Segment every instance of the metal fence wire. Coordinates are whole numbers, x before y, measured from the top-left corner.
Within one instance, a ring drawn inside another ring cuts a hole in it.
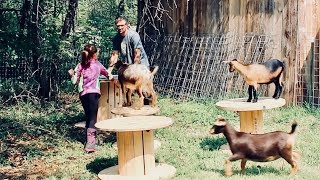
[[[242,36],[231,34],[217,34],[213,35],[186,37],[176,35],[172,35],[161,37],[156,40],[151,40],[146,42],[146,48],[150,55],[151,64],[160,66],[159,71],[154,80],[156,88],[159,93],[180,99],[197,99],[214,98],[227,96],[238,97],[247,96],[247,86],[242,77],[237,73],[228,73],[228,66],[222,61],[231,60],[235,58],[240,59],[243,63],[247,64],[255,62],[262,62],[272,57],[272,48],[270,35],[247,34]],[[260,95],[266,95],[267,86],[262,86],[259,91]]]
[[[311,45],[310,51],[307,51],[308,54],[305,54],[302,56],[307,57],[307,61],[297,61],[296,67],[297,75],[297,79],[295,89],[295,100],[298,105],[302,105],[303,103],[307,103],[313,106],[319,107],[320,105],[320,86],[320,54],[319,56],[320,48],[320,38],[315,38],[317,39],[310,39]]]

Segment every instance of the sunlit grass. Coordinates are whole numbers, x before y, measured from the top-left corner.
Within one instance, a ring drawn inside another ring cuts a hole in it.
[[[9,178],[15,177],[26,178],[71,179],[98,179],[97,174],[103,169],[117,164],[117,151],[111,146],[115,141],[114,134],[107,135],[99,134],[99,151],[93,154],[87,154],[83,152],[84,130],[73,127],[74,123],[83,120],[82,108],[75,97],[74,101],[61,105],[60,109],[50,105],[43,108],[35,107],[28,104],[0,108],[0,115],[1,122],[0,131],[1,144],[0,149],[0,177]],[[218,109],[215,105],[215,101],[195,102],[197,101],[181,102],[166,98],[159,98],[160,115],[171,117],[175,122],[169,127],[155,130],[155,138],[161,142],[161,146],[156,152],[156,161],[166,163],[175,167],[177,171],[174,179],[226,179],[224,175],[224,161],[230,154],[219,150],[220,145],[227,143],[223,135],[209,135],[209,129],[217,115],[224,115],[234,127],[239,127],[239,118],[237,113]],[[297,121],[299,125],[296,145],[294,149],[302,154],[299,173],[294,177],[288,177],[291,169],[289,164],[281,159],[272,162],[264,163],[248,162],[246,168],[246,176],[240,176],[240,162],[233,162],[234,175],[228,179],[318,179],[320,175],[320,153],[319,149],[320,137],[320,110],[308,106],[304,107],[284,107],[265,111],[263,131],[267,132],[277,130],[290,131],[292,122]]]

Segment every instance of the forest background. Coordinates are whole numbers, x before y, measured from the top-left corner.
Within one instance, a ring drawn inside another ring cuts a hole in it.
[[[67,70],[74,67],[79,61],[79,57],[81,50],[86,43],[95,43],[99,49],[99,60],[106,66],[112,46],[111,40],[116,32],[114,21],[115,17],[121,14],[127,16],[133,29],[137,22],[137,5],[138,1],[132,0],[121,1],[119,0],[68,0],[41,0],[37,1],[29,0],[7,0],[5,1],[0,1],[0,42],[1,46],[0,51],[0,79],[1,83],[0,88],[0,101],[4,103],[15,103],[21,100],[25,100],[35,102],[44,102],[48,100],[56,100],[63,90],[70,90],[66,80],[68,79]]]

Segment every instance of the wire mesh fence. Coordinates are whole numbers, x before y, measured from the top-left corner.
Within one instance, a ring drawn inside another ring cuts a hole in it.
[[[148,53],[151,64],[160,66],[154,82],[157,93],[179,99],[198,99],[234,97],[247,97],[247,85],[242,77],[237,73],[228,73],[228,67],[223,61],[236,58],[241,60],[246,64],[265,61],[273,57],[274,46],[269,35],[261,34],[252,34],[238,35],[230,33],[226,34],[215,34],[187,37],[179,35],[168,35],[150,39],[144,43],[147,54]],[[19,86],[22,92],[26,92],[31,96],[36,96],[39,86],[39,79],[35,79],[35,75],[40,73],[40,77],[46,76],[51,90],[55,89],[56,93],[60,93],[59,88],[62,88],[63,82],[68,80],[68,75],[65,70],[73,67],[78,63],[77,56],[69,60],[62,60],[58,63],[51,60],[47,60],[39,61],[37,66],[32,65],[32,60],[29,58],[18,58],[14,59],[9,56],[3,56],[4,61],[0,61],[0,82],[1,99],[9,93],[14,93],[13,86]],[[306,53],[307,60],[297,61],[295,68],[296,75],[294,97],[296,104],[300,105],[306,102],[316,106],[320,106],[320,101],[319,97],[320,93],[320,59],[319,61],[320,42],[319,38],[311,40],[311,50]],[[258,91],[260,96],[267,96],[269,87],[263,84]]]
[[[302,56],[307,57],[307,61],[297,61],[296,69],[297,73],[297,78],[295,90],[296,101],[298,105],[302,105],[303,103],[307,103],[313,106],[319,107],[320,105],[320,91],[319,87],[320,83],[320,54],[319,56],[320,48],[320,38],[315,38],[317,39],[310,39],[310,51],[307,51],[308,54],[305,54]]]
[[[180,99],[193,99],[214,98],[228,96],[240,97],[246,94],[247,85],[245,83],[243,78],[237,73],[228,73],[228,66],[222,61],[238,58],[246,64],[257,62],[262,62],[272,57],[272,47],[270,35],[248,34],[242,36],[231,34],[217,34],[213,35],[186,37],[175,35],[161,37],[157,41],[147,42],[148,52],[152,52],[150,56],[151,64],[159,65],[160,69],[155,79],[155,83],[157,91],[163,94],[171,96]],[[266,95],[267,85],[259,90],[260,94]]]

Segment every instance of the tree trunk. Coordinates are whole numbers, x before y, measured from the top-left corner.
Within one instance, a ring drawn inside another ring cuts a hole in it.
[[[44,62],[44,58],[41,54],[41,33],[40,24],[42,17],[41,13],[39,12],[40,6],[41,1],[37,0],[39,1],[33,1],[32,3],[32,7],[31,18],[29,22],[28,29],[28,33],[30,40],[31,44],[32,58],[33,59],[32,64],[34,75],[35,80],[39,83],[38,89],[39,97],[43,100],[48,99],[50,92],[50,87],[47,68]]]
[[[69,36],[69,34],[71,31],[71,29],[74,29],[74,24],[76,15],[76,11],[78,4],[78,0],[69,0],[69,4],[68,11],[65,18],[64,24],[62,28],[61,34],[61,38],[65,38]]]
[[[31,6],[31,1],[29,0],[25,0],[21,10],[20,25],[20,30],[21,30],[25,29],[26,21],[27,23],[27,18],[31,17],[29,15],[29,14]]]

